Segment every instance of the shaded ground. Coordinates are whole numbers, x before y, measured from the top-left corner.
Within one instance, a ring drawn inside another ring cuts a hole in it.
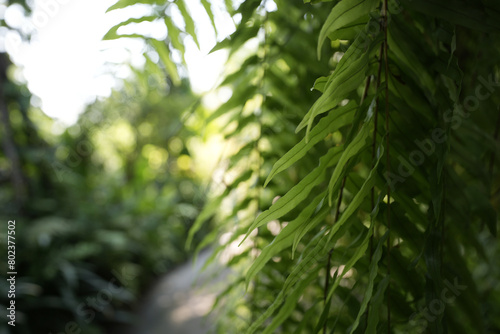
[[[192,260],[167,275],[155,286],[146,298],[138,314],[139,320],[138,325],[132,330],[130,334],[207,334],[211,327],[210,319],[205,317],[211,308],[218,292],[224,287],[223,279],[229,271],[222,270],[220,265],[216,263],[212,264],[204,271],[200,273],[201,268],[210,255],[210,251],[203,251],[199,256],[195,265]]]

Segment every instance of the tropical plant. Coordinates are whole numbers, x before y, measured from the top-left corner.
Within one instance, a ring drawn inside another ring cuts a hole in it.
[[[400,333],[494,333],[500,329],[496,315],[500,310],[497,232],[500,176],[497,161],[500,115],[498,106],[500,6],[494,1],[377,1],[373,0],[313,1],[314,5],[292,1],[247,0],[235,7],[227,0],[227,9],[238,23],[235,33],[215,45],[213,51],[226,48],[236,68],[220,85],[231,87],[232,97],[207,118],[207,122],[219,120],[230,147],[224,164],[225,176],[211,185],[212,200],[204,208],[191,231],[190,238],[210,218],[218,227],[197,248],[215,243],[214,257],[236,243],[241,247],[227,262],[239,273],[217,302],[220,332],[298,333],[377,332]],[[185,21],[185,30],[196,42],[196,30],[183,1],[156,1],[157,17],[165,20],[169,35],[166,44],[152,41],[173,81],[177,75],[164,51],[166,46],[180,50],[179,28],[169,23],[168,8],[177,5]],[[213,18],[208,1],[202,1],[208,15]],[[131,1],[119,1],[115,7],[129,5]]]
[[[269,0],[224,1],[223,6],[237,24],[236,31],[216,45],[212,51],[228,49],[228,73],[219,86],[231,89],[231,98],[210,114],[193,100],[182,76],[186,37],[198,42],[196,18],[191,15],[193,3],[185,0],[119,1],[108,10],[117,10],[140,3],[152,7],[149,16],[129,19],[110,30],[105,39],[138,38],[147,41],[146,65],[135,81],[107,102],[94,104],[80,124],[86,131],[69,130],[62,135],[63,146],[76,149],[89,140],[101,152],[83,157],[61,183],[56,183],[57,172],[47,174],[47,167],[69,162],[35,130],[30,118],[42,118],[28,113],[22,89],[2,76],[2,101],[8,102],[10,114],[3,123],[13,129],[2,133],[3,145],[21,147],[18,159],[7,151],[0,157],[11,185],[2,190],[4,212],[24,207],[23,218],[33,223],[21,234],[25,240],[20,259],[36,254],[36,266],[21,265],[34,278],[24,278],[22,302],[27,313],[38,317],[23,329],[27,332],[47,326],[43,319],[63,309],[60,325],[75,318],[78,302],[99,290],[110,277],[110,263],[153,269],[160,260],[182,258],[179,241],[187,236],[187,247],[214,247],[212,262],[219,256],[234,270],[226,290],[218,296],[214,311],[219,315],[216,330],[221,333],[380,333],[497,333],[500,329],[499,248],[497,234],[500,203],[500,175],[498,165],[500,122],[499,96],[500,6],[495,0],[412,1],[364,0],[323,1]],[[225,154],[219,163],[219,174],[205,190],[210,199],[198,215],[197,205],[201,205],[189,166],[190,153],[180,131],[203,132],[201,128],[219,129],[225,137]],[[119,35],[120,28],[131,23],[153,22],[164,24],[169,34],[164,42],[138,34]],[[199,0],[215,30],[218,1]],[[106,146],[102,136],[115,130],[133,139]],[[82,123],[110,110],[118,110],[119,114],[107,114],[110,123]],[[111,204],[108,212],[89,204],[96,199]],[[18,179],[27,187],[30,200],[15,185]],[[164,177],[159,166],[178,176],[175,181]],[[99,247],[108,251],[107,258],[100,257]],[[128,297],[119,295],[114,302],[126,302]],[[70,205],[75,203],[88,203],[75,210]],[[175,122],[160,122],[168,114]],[[196,218],[188,236],[185,229]],[[170,217],[168,225],[161,224],[163,217]],[[98,315],[105,324],[108,313]],[[92,232],[104,228],[105,235]],[[180,129],[181,120],[189,125]]]
[[[224,177],[212,186],[212,201],[203,209],[190,233],[191,238],[205,221],[212,219],[224,234],[214,230],[198,247],[218,243],[214,256],[235,243],[243,247],[228,262],[239,274],[218,300],[220,332],[298,333],[377,332],[402,333],[493,333],[500,329],[496,315],[500,309],[497,233],[500,177],[497,162],[500,117],[498,100],[500,7],[495,1],[400,1],[350,0],[305,4],[295,1],[246,0],[236,7],[226,0],[228,12],[239,22],[235,32],[215,46],[213,51],[226,48],[239,69],[227,75],[221,86],[232,87],[232,97],[207,118],[207,123],[219,118],[233,151],[227,154]],[[167,46],[182,50],[178,28],[170,24],[164,8],[158,12],[168,28]],[[186,32],[196,40],[195,29],[182,1],[160,1],[158,6],[178,6],[184,17]],[[176,78],[162,44],[158,52],[171,77]],[[202,1],[208,15],[213,16],[207,1]],[[271,2],[278,8],[269,12]],[[249,51],[248,45],[258,45]],[[310,86],[320,93],[310,92]]]

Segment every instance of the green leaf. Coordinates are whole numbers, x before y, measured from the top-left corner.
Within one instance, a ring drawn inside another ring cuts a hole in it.
[[[177,67],[175,63],[170,59],[170,51],[166,43],[162,41],[159,41],[154,39],[150,39],[150,42],[157,52],[162,62],[165,66],[167,72],[172,80],[173,84],[177,86],[181,84],[181,80],[177,71]]]
[[[209,17],[213,27],[216,34],[217,36],[217,29],[216,27],[214,15],[209,1],[207,0],[200,0],[206,12]]]
[[[308,320],[314,318],[318,310],[314,307],[319,303],[318,299],[317,299],[304,314],[304,315],[299,325],[293,334],[301,334],[305,332],[308,325]]]
[[[241,3],[241,4],[237,11],[239,13],[241,13],[241,20],[239,24],[240,26],[244,26],[253,15],[258,6],[261,4],[261,0],[246,0]]]
[[[329,80],[329,77],[325,77],[324,76],[317,78],[313,85],[312,89],[315,89],[321,92],[322,93],[324,93],[324,91]]]
[[[118,35],[117,32],[120,27],[125,26],[131,23],[151,22],[157,19],[157,17],[153,16],[145,16],[147,17],[135,18],[131,18],[114,26],[104,35],[103,40],[112,40],[124,37],[130,37],[132,36],[130,35]],[[140,35],[135,35],[131,35],[135,37],[145,38],[144,36]]]
[[[295,284],[308,269],[312,267],[325,257],[328,252],[330,248],[329,246],[334,242],[328,241],[328,236],[324,234],[324,231],[320,231],[309,243],[304,251],[301,256],[298,263],[293,267],[292,271],[286,280],[284,286],[283,284],[283,289],[286,290]]]
[[[246,42],[250,39],[256,36],[260,29],[260,26],[252,26],[248,27],[244,26],[238,28],[235,32],[225,39],[218,43],[210,50],[209,54],[222,49],[230,48],[230,56]]]
[[[344,168],[348,161],[361,151],[366,144],[366,140],[370,133],[371,123],[365,123],[361,129],[355,137],[347,146],[344,150],[340,159],[333,172],[330,180],[328,190],[329,188],[329,205],[332,206],[333,195],[333,191],[341,180],[341,176]]]
[[[326,155],[320,158],[319,166],[310,173],[289,191],[267,210],[261,213],[251,225],[245,237],[240,244],[243,243],[253,230],[267,223],[272,220],[280,218],[295,208],[304,200],[305,200],[314,187],[324,180],[325,176],[325,172],[328,167],[337,162],[337,159],[340,157],[341,147],[333,147],[328,151]]]
[[[232,15],[234,11],[233,5],[233,1],[231,0],[224,0],[225,6],[228,13]]]
[[[330,240],[347,220],[357,209],[362,203],[364,199],[368,194],[374,185],[376,180],[376,171],[381,158],[383,155],[383,149],[381,146],[380,148],[377,161],[367,178],[360,189],[356,194],[344,211],[337,222],[333,225],[331,229],[329,235]]]
[[[364,256],[368,247],[370,238],[372,234],[373,230],[370,228],[367,233],[360,246],[357,247],[354,253],[351,257],[345,264],[342,271],[336,278],[333,285],[329,290],[327,297],[327,303],[332,299],[333,294],[340,283],[342,279],[346,274],[357,262],[360,258]],[[330,235],[329,237],[331,237],[331,233]]]
[[[372,300],[370,311],[367,321],[367,326],[365,334],[373,334],[377,333],[376,328],[377,330],[377,325],[379,321],[379,313],[382,306],[382,303],[384,299],[385,291],[387,288],[390,280],[390,276],[385,276],[383,280],[381,280],[379,284],[376,292]]]
[[[303,292],[317,277],[316,273],[314,272],[299,282],[298,285],[290,295],[286,299],[285,303],[281,307],[277,315],[273,318],[272,322],[268,325],[266,327],[262,334],[270,334],[290,316],[295,309],[297,303]]]
[[[242,85],[233,91],[231,98],[208,117],[205,122],[208,124],[215,119],[221,116],[235,108],[242,108],[242,101],[247,101],[251,99],[258,91],[258,87],[254,85]]]
[[[367,22],[369,21],[370,15],[365,15],[354,21],[336,30],[328,35],[328,38],[333,41],[338,40],[355,40],[356,36],[360,33],[362,33],[365,27]]]
[[[167,28],[168,35],[173,47],[181,52],[182,57],[184,62],[185,49],[184,44],[181,40],[180,31],[178,27],[174,24],[172,20],[169,16],[165,16],[164,21]]]
[[[313,279],[317,278],[317,272],[319,271],[319,267],[315,268],[315,270],[312,270],[306,278],[301,280],[299,284],[295,287],[291,295],[287,297],[285,303],[283,312],[280,312],[278,319],[279,323],[281,323],[288,317],[287,313],[290,312],[290,307],[293,307],[302,294],[305,289]],[[265,321],[268,318],[280,307],[285,300],[286,295],[292,287],[291,285],[286,288],[287,289],[283,288],[278,294],[273,301],[273,303],[267,308],[265,312],[260,315],[249,327],[245,333],[248,334],[253,334]],[[298,279],[294,279],[293,284],[297,283]],[[293,312],[293,308],[291,311]]]
[[[261,60],[257,55],[252,55],[245,60],[237,70],[230,74],[226,76],[222,82],[219,86],[221,87],[226,85],[230,85],[235,83],[237,84],[245,81],[249,81],[257,75],[258,67],[259,66],[255,66],[260,64]]]
[[[323,222],[327,215],[330,213],[331,209],[329,206],[323,206],[317,214],[311,219],[304,224],[302,224],[294,235],[294,239],[292,245],[292,258],[294,258],[294,254],[300,241],[304,236],[307,232],[320,223]]]
[[[189,232],[186,243],[186,249],[190,249],[192,241],[196,232],[199,231],[205,221],[207,220],[215,214],[219,208],[222,202],[225,197],[230,191],[225,191],[224,193],[213,200],[207,205],[205,205],[203,209],[199,214]]]
[[[318,59],[320,59],[322,46],[327,36],[339,28],[353,22],[369,13],[376,6],[379,1],[377,0],[355,0],[353,1],[346,0],[338,2],[332,10],[320,32],[317,50]]]
[[[325,112],[337,106],[340,102],[346,98],[347,94],[356,89],[365,80],[365,72],[367,68],[367,57],[362,57],[353,63],[349,70],[343,71],[340,75],[335,77],[327,87],[324,94],[317,100],[311,109],[297,129],[298,130],[306,124],[302,123],[307,119],[307,125],[306,140],[308,137],[315,117],[320,114]]]
[[[381,258],[382,254],[383,245],[388,236],[388,232],[386,232],[379,242],[371,260],[369,272],[368,283],[363,299],[362,303],[357,316],[351,328],[350,334],[351,334],[358,328],[359,322],[361,318],[365,312],[372,297],[374,282],[378,272],[378,264]],[[371,229],[373,229],[374,224],[372,219]]]
[[[285,248],[291,246],[297,231],[304,222],[309,219],[320,202],[324,199],[326,192],[323,192],[314,198],[310,204],[306,208],[302,210],[297,218],[290,222],[283,229],[274,239],[272,242],[265,247],[249,269],[246,274],[247,288],[249,283],[271,258]]]
[[[327,116],[321,119],[317,126],[314,127],[310,134],[309,140],[307,143],[305,138],[303,139],[275,163],[263,186],[267,186],[274,176],[286,169],[301,158],[316,144],[323,139],[329,134],[346,125],[351,123],[354,115],[353,110],[357,108],[357,105],[355,101],[351,101],[346,105],[338,108],[333,111]]]
[[[167,3],[166,2],[166,0],[120,0],[106,10],[106,13],[112,11],[112,10],[121,9],[132,5],[139,4],[155,4],[159,5]]]
[[[264,323],[267,318],[271,316],[274,312],[283,302],[286,296],[298,281],[302,278],[309,268],[315,265],[320,257],[327,251],[327,239],[323,231],[322,231],[313,238],[304,251],[303,256],[287,278],[281,290],[276,297],[271,305],[267,308],[265,312],[261,314],[257,320],[253,322],[246,332],[246,334],[252,334]],[[316,266],[313,270],[309,270],[307,277],[313,276],[313,275],[317,276],[320,266]]]
[[[425,65],[421,63],[421,57],[418,57],[411,48],[404,33],[398,29],[395,25],[391,25],[389,29],[388,38],[388,44],[391,45],[390,52],[394,53],[395,57],[394,61],[397,61],[403,69],[408,69],[404,72],[409,73],[411,70],[413,79],[420,84],[420,87],[423,87],[429,90],[430,94],[435,94],[436,86]]]
[[[216,229],[213,229],[210,233],[205,236],[204,237],[196,247],[193,258],[193,263],[197,262],[198,255],[204,248],[209,246],[213,244],[219,235],[220,231]],[[192,242],[192,236],[189,241],[190,245],[187,245],[187,241],[185,247],[187,250],[191,248],[190,247]]]
[[[337,263],[344,263],[348,250],[354,249],[355,255],[363,246],[366,241],[372,234],[373,228],[367,229],[362,225],[361,230],[358,234],[341,255],[339,251],[335,251],[333,246],[330,251],[331,261],[334,261],[335,256],[338,256]],[[329,316],[330,308],[332,304],[331,299],[327,296],[325,302],[324,300],[325,305],[313,332],[318,333],[325,324]],[[340,282],[343,277],[350,270],[346,268],[352,259],[347,260],[347,263],[341,274],[338,267],[334,272],[333,277],[329,271],[328,275],[332,276],[333,282],[334,282],[334,290],[338,290],[339,284],[335,284],[335,283]],[[351,297],[351,294],[347,297],[345,295],[339,296],[343,301],[342,309]],[[344,233],[336,236],[334,240],[338,240]],[[358,279],[352,289],[355,289],[359,281]],[[344,232],[346,232],[346,226],[343,226]],[[337,317],[336,322],[338,321],[339,314]],[[351,304],[350,308],[352,308]]]
[[[316,116],[336,107],[349,93],[358,88],[365,78],[365,73],[368,67],[368,59],[369,52],[366,50],[370,50],[379,43],[379,39],[372,42],[369,46],[365,46],[364,38],[358,37],[348,49],[341,59],[334,72],[330,77],[328,81],[324,92],[311,108],[297,127],[296,132],[298,132],[302,129],[307,126],[306,138],[307,138],[313,122]]]
[[[188,11],[184,0],[177,0],[173,3],[175,3],[181,13],[182,16],[184,20],[186,32],[192,37],[198,48],[200,48],[200,47],[195,29],[195,25],[194,22],[193,17]]]

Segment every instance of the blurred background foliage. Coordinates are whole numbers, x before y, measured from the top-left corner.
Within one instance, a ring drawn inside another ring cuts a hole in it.
[[[208,173],[202,157],[193,154],[193,147],[204,146],[203,138],[197,135],[203,124],[204,110],[184,79],[177,87],[165,80],[162,69],[151,63],[145,64],[154,68],[146,73],[138,71],[106,100],[97,101],[88,107],[77,123],[61,131],[54,131],[58,124],[30,104],[31,95],[25,86],[16,82],[9,75],[12,69],[6,54],[1,54],[2,65],[1,90],[2,127],[1,140],[3,145],[0,155],[0,216],[1,221],[16,220],[16,269],[19,274],[16,284],[16,327],[10,327],[2,320],[0,333],[63,333],[68,323],[77,322],[84,333],[110,333],[118,324],[127,325],[134,320],[131,311],[134,305],[157,278],[188,258],[189,254],[183,249],[187,233],[204,202],[204,186]],[[4,310],[7,304],[7,285],[2,282],[0,304]],[[6,229],[2,228],[0,246],[6,250]],[[90,300],[99,297],[97,307],[92,307]],[[215,129],[203,127],[207,135]],[[2,268],[7,264],[2,258]]]

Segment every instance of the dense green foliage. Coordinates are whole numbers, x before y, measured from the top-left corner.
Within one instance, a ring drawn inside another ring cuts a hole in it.
[[[36,108],[29,106],[30,95],[26,87],[16,84],[6,76],[2,76],[2,115],[6,115],[2,127],[3,150],[0,156],[2,183],[0,194],[1,220],[16,220],[16,327],[8,326],[4,320],[0,326],[1,333],[61,333],[79,329],[84,333],[109,333],[119,325],[129,327],[134,320],[132,313],[135,304],[156,279],[187,259],[184,244],[189,229],[204,201],[200,185],[202,180],[194,168],[188,141],[197,130],[196,116],[191,113],[196,100],[185,82],[180,87],[170,87],[163,76],[136,74],[108,99],[91,104],[76,124],[57,134],[52,133],[58,126]],[[8,285],[2,283],[0,303],[6,310]],[[7,250],[6,224],[2,231],[0,245]]]
[[[213,184],[213,197],[191,229],[191,236],[210,218],[224,231],[222,239],[211,233],[201,245],[219,243],[216,253],[239,243],[241,248],[228,264],[240,273],[225,293],[219,297],[220,332],[297,333],[383,332],[404,333],[493,333],[500,329],[496,315],[500,310],[497,227],[499,173],[497,163],[499,116],[498,104],[500,7],[493,1],[362,1],[352,0],[305,3],[274,0],[277,10],[268,12],[268,1],[246,0],[234,9],[229,0],[227,9],[239,24],[233,34],[215,46],[214,51],[227,47],[237,70],[229,74],[221,85],[231,87],[233,96],[208,118],[224,124],[226,138],[237,147],[227,156],[223,180]],[[183,1],[157,2],[161,19],[167,7],[178,6],[185,20],[186,32],[196,40],[188,13],[182,11]],[[178,49],[178,31],[169,27],[169,35],[166,46]],[[310,86],[320,93],[310,92]]]
[[[15,144],[20,157],[2,154],[0,162],[7,187],[2,188],[2,213],[30,223],[20,228],[20,272],[24,272],[19,306],[34,323],[20,322],[25,333],[60,328],[68,321],[86,323],[84,314],[77,313],[78,304],[96,293],[114,277],[113,268],[129,268],[131,275],[123,294],[113,295],[112,307],[98,313],[85,332],[99,331],[98,325],[123,318],[120,312],[111,312],[130,302],[153,277],[184,258],[184,240],[190,250],[213,246],[213,260],[222,257],[235,272],[215,306],[218,333],[494,333],[500,332],[500,252],[497,234],[500,203],[499,143],[500,121],[500,71],[500,6],[493,0],[422,1],[352,0],[335,1],[253,0],[224,2],[224,7],[237,24],[235,32],[215,46],[213,51],[228,50],[228,73],[219,87],[232,90],[231,97],[209,116],[183,81],[185,38],[198,42],[197,21],[190,13],[192,3],[186,0],[118,1],[109,11],[141,3],[151,6],[150,16],[130,19],[111,29],[105,39],[138,38],[148,42],[147,65],[108,100],[92,105],[77,125],[56,138],[39,129],[49,123],[28,105],[28,91],[4,78],[1,85],[12,131],[2,130],[2,140]],[[220,128],[225,140],[225,153],[207,190],[199,190],[200,178],[192,170],[188,138],[207,136]],[[119,27],[145,21],[164,22],[169,34],[163,42],[137,34],[118,35]],[[215,29],[214,1],[202,0],[201,4]],[[57,313],[58,325],[43,322]],[[197,210],[204,202],[203,192],[210,195],[201,213]]]

